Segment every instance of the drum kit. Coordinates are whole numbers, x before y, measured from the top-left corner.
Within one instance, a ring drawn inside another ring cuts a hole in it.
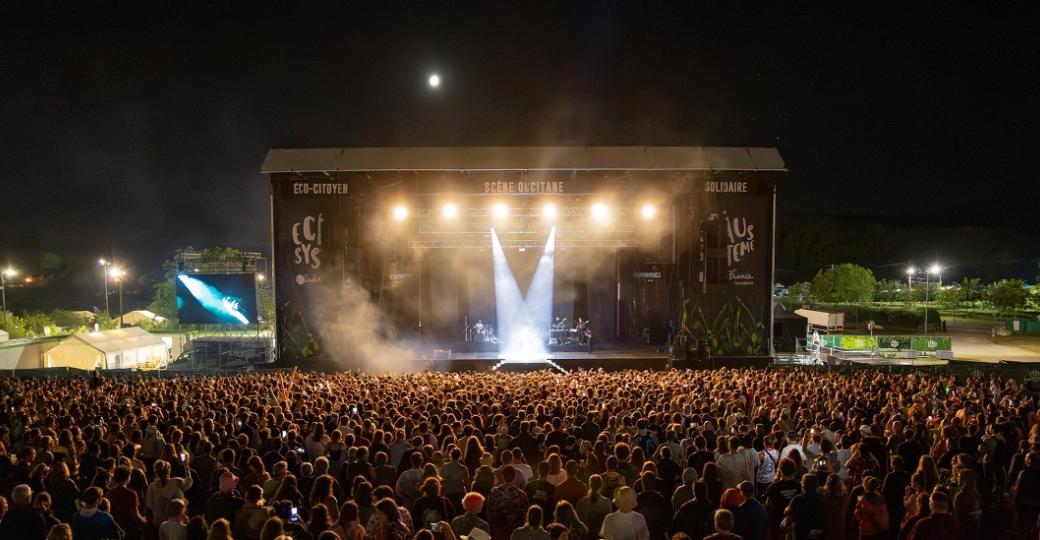
[[[484,324],[482,320],[478,320],[473,326],[467,329],[467,341],[478,343],[498,343],[498,338],[495,334],[494,329],[490,324]]]
[[[586,345],[591,337],[590,321],[579,318],[576,324],[572,327],[568,327],[566,318],[557,317],[550,330],[550,336],[548,342],[548,346],[573,345]],[[465,327],[466,341],[472,343],[498,343],[499,339],[491,325],[479,320],[474,325]]]

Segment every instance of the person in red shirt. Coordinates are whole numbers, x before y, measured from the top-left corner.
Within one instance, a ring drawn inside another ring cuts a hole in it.
[[[140,514],[140,499],[137,493],[128,487],[131,474],[130,469],[124,465],[115,469],[111,482],[112,487],[105,497],[111,502],[112,514],[116,522],[125,533],[125,540],[139,540],[143,534],[143,528],[147,521],[145,517]]]
[[[909,540],[948,540],[958,537],[958,529],[954,517],[949,511],[949,498],[944,492],[935,492],[930,495],[929,503],[931,514],[917,522],[910,534]]]
[[[876,477],[868,476],[863,479],[863,485],[865,492],[859,499],[855,505],[854,516],[858,526],[860,540],[877,538],[879,539],[887,537],[889,522],[886,499],[879,493],[880,483]]]

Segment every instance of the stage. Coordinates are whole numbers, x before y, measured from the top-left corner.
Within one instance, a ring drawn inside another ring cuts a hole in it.
[[[664,347],[639,346],[637,347],[617,347],[590,352],[560,352],[550,353],[549,362],[537,361],[526,362],[520,361],[505,361],[495,352],[478,352],[450,353],[446,351],[437,351],[433,356],[416,359],[416,363],[436,371],[489,371],[493,370],[512,371],[530,371],[546,369],[558,369],[563,371],[601,369],[608,371],[631,369],[661,370],[671,368],[671,356]]]
[[[270,176],[277,356],[293,364],[311,357],[336,356],[338,351],[378,356],[382,352],[371,344],[399,339],[421,349],[414,362],[435,369],[491,369],[500,363],[500,348],[514,356],[525,351],[550,355],[551,364],[508,363],[500,368],[557,367],[561,369],[661,369],[670,366],[666,343],[681,327],[694,336],[711,336],[710,355],[721,358],[765,358],[771,343],[775,182],[786,170],[778,151],[770,148],[647,147],[543,147],[271,149],[261,169]],[[595,352],[585,352],[590,339]]]

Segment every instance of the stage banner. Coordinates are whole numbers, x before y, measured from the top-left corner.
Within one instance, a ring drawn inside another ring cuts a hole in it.
[[[357,214],[352,196],[351,184],[323,176],[319,178],[278,177],[272,178],[273,208],[273,230],[279,348],[282,356],[292,359],[304,358],[318,354],[324,325],[334,317],[336,300],[351,283],[352,253],[356,251],[357,228]]]
[[[337,173],[343,178],[355,181],[359,189],[385,190],[403,195],[423,196],[430,195],[476,195],[487,196],[510,195],[533,196],[575,196],[597,194],[609,194],[621,199],[634,194],[645,195],[656,192],[661,194],[674,195],[675,189],[690,174],[673,171],[460,171],[456,172],[436,171],[376,171],[372,172],[349,172]]]
[[[772,270],[773,182],[768,179],[738,175],[728,175],[693,179],[689,196],[688,234],[690,259],[687,294],[683,311],[683,326],[696,339],[705,341],[711,349],[711,354],[721,356],[761,356],[769,353]]]

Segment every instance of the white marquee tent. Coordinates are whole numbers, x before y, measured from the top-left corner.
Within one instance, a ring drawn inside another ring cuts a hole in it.
[[[101,369],[153,369],[165,364],[169,357],[169,351],[161,338],[137,327],[125,327],[125,328],[78,334],[68,337],[60,344],[44,354],[44,367],[69,367],[86,370]]]

